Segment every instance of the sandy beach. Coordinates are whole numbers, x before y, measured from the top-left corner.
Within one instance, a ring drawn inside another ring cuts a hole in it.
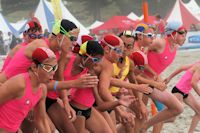
[[[165,124],[162,133],[187,133],[190,126],[192,115],[193,117],[194,113],[187,105],[184,105],[184,112],[180,115],[179,115],[174,123]],[[175,60],[171,66],[169,66],[167,70],[162,73],[162,77],[164,78],[166,77],[179,67],[185,64],[189,64],[196,61],[200,59],[199,57],[200,55],[200,50],[182,50],[178,51],[177,55],[175,59]],[[168,86],[168,91],[171,91],[172,87],[173,87],[184,72],[178,75],[173,79],[171,81]],[[200,124],[198,124],[198,126],[196,129],[195,133],[200,133]],[[194,95],[199,101],[200,103],[200,99],[198,95],[193,91],[192,92]],[[148,132],[151,133],[151,131]]]

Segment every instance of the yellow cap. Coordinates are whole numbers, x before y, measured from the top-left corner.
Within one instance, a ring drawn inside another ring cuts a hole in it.
[[[87,41],[80,46],[79,54],[81,55],[85,55],[87,52],[87,45],[88,41]]]

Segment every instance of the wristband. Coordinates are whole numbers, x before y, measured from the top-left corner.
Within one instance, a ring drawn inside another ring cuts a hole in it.
[[[54,91],[56,91],[58,83],[58,81],[55,81],[54,86]]]

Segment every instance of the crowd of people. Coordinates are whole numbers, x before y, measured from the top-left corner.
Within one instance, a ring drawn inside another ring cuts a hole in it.
[[[162,131],[162,125],[167,122],[173,122],[177,116],[181,114],[184,109],[183,102],[190,106],[195,112],[188,132],[192,133],[195,129],[200,119],[200,104],[190,92],[192,88],[200,95],[200,90],[197,84],[200,78],[199,62],[184,66],[174,72],[165,79],[159,75],[174,61],[178,47],[182,46],[186,38],[187,32],[186,28],[179,22],[170,22],[163,26],[161,38],[156,36],[157,31],[153,26],[146,23],[139,23],[134,30],[125,30],[118,35],[112,34],[104,35],[99,41],[89,35],[79,35],[79,29],[72,21],[65,19],[56,21],[51,32],[48,37],[44,37],[42,27],[38,21],[31,20],[27,23],[28,27],[23,33],[23,41],[10,50],[5,60],[0,75],[1,88],[0,95],[0,133],[34,133],[38,132],[45,133],[55,133],[57,129],[61,133],[146,133],[149,128],[154,126],[153,133],[158,133]],[[187,71],[170,92],[166,90],[168,84],[173,77],[183,71]],[[155,103],[158,111],[153,117],[149,116],[147,106],[149,97]]]

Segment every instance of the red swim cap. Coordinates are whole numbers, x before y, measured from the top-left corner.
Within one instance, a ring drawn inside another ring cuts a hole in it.
[[[37,61],[41,63],[45,60],[49,58],[56,58],[56,56],[53,51],[48,48],[44,47],[38,47],[40,48],[36,48],[33,52],[32,55],[32,59]]]
[[[100,42],[100,44],[104,47],[107,45],[116,46],[120,45],[120,42],[119,37],[118,37],[115,35],[108,34],[110,35],[106,35]]]
[[[143,65],[148,64],[147,56],[142,52],[140,51],[135,51],[137,52],[133,52],[130,56],[130,59],[133,61],[136,66],[145,66]]]

